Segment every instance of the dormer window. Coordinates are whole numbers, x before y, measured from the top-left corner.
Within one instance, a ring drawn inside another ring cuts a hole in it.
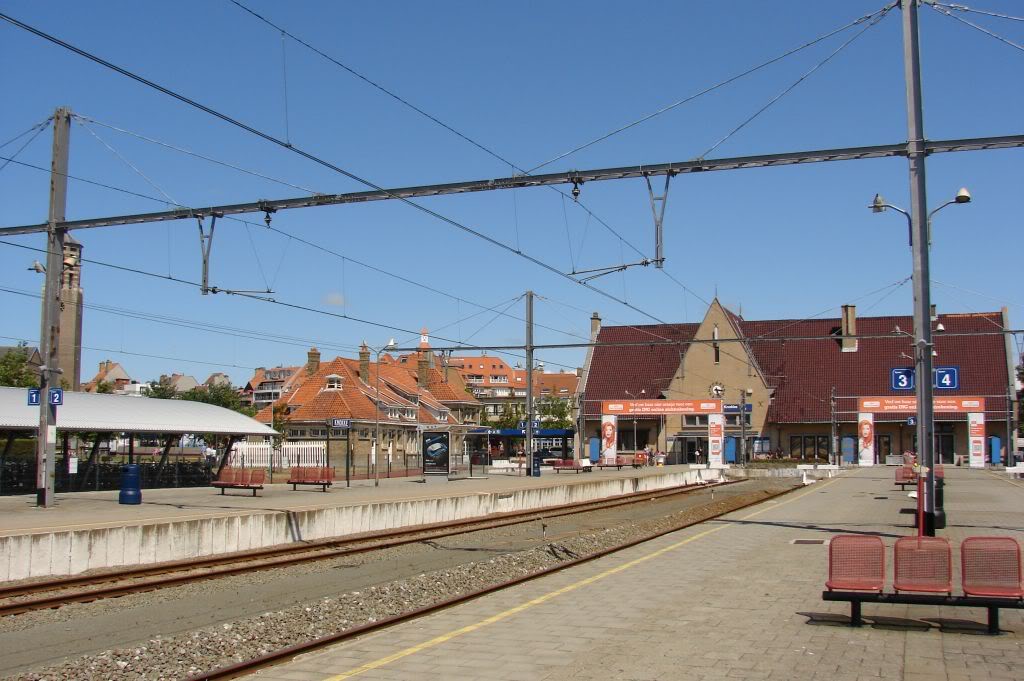
[[[342,377],[336,374],[331,374],[326,377],[326,390],[338,390],[342,389]]]

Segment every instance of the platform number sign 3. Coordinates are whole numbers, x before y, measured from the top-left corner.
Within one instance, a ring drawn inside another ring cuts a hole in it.
[[[913,390],[915,387],[915,373],[913,368],[893,368],[891,371],[891,386],[892,390]]]

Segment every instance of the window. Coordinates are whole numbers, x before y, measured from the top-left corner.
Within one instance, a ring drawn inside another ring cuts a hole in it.
[[[491,375],[490,378],[491,383],[508,383],[508,377],[505,375]]]
[[[342,388],[342,379],[339,375],[335,374],[331,374],[326,377],[326,389],[331,390],[337,390]]]
[[[494,397],[508,397],[510,393],[509,389],[505,388],[494,389]]]
[[[726,426],[732,426],[739,427],[741,422],[740,421],[740,414],[726,414],[725,416]],[[751,414],[745,412],[744,417],[745,424],[748,428],[751,424]]]
[[[290,437],[298,438],[306,436],[306,429],[293,429],[289,431]]]
[[[718,342],[713,343],[714,363],[716,364],[720,364],[720,348]],[[716,324],[713,329],[713,339],[716,341],[719,339],[719,330]]]
[[[514,396],[519,397],[525,397],[526,395],[526,391],[521,389],[515,389],[514,392]]]
[[[708,415],[684,415],[684,426],[708,426]]]

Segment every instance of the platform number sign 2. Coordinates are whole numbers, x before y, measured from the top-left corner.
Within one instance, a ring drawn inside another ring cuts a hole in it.
[[[913,390],[915,387],[915,372],[913,368],[893,368],[891,371],[891,386],[892,390]]]

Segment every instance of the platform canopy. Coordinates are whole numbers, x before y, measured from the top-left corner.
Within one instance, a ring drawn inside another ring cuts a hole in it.
[[[60,430],[86,432],[125,432],[175,434],[276,435],[273,429],[247,416],[226,408],[193,401],[64,391],[63,405],[57,407],[57,426]],[[28,388],[0,387],[0,430],[37,430],[39,422],[39,406],[28,406]]]

